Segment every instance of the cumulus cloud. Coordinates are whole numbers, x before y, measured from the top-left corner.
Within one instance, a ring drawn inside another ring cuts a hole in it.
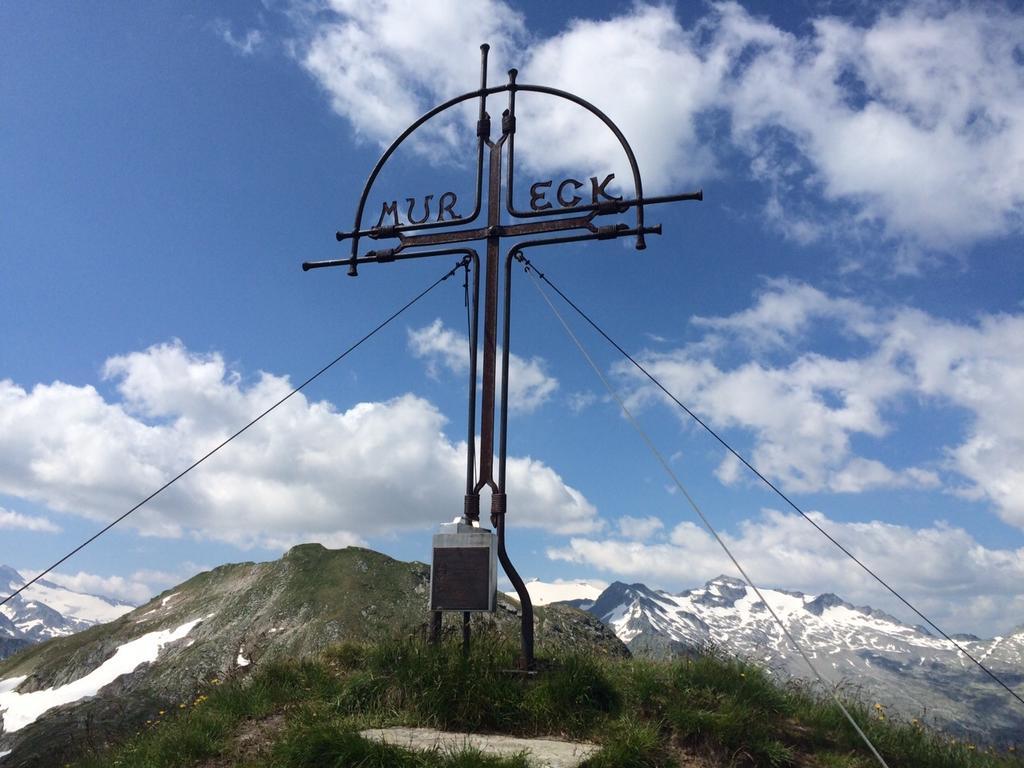
[[[143,569],[136,571],[127,576],[107,576],[81,571],[75,573],[49,572],[44,579],[74,591],[83,593],[103,596],[137,605],[144,603],[163,590],[176,585],[209,567],[187,562],[174,572]],[[28,578],[35,577],[35,573],[28,570],[18,571]]]
[[[295,53],[302,64],[329,96],[333,110],[348,119],[360,137],[385,145],[434,104],[478,87],[479,45],[487,40],[492,46],[492,72],[502,72],[510,50],[518,47],[525,34],[521,15],[502,2],[487,0],[467,4],[453,0],[420,3],[413,0],[393,0],[370,4],[353,0],[330,0],[314,17],[305,17],[300,32],[303,38]],[[451,147],[460,136],[450,120],[444,118],[431,125],[431,139]]]
[[[983,315],[975,324],[963,324],[938,319],[918,310],[900,309],[885,326],[880,349],[887,358],[907,365],[917,393],[964,410],[970,417],[963,442],[946,448],[948,462],[967,482],[958,491],[971,498],[988,500],[994,504],[1004,520],[1019,527],[1024,527],[1024,470],[1019,459],[1024,453],[1024,314]]]
[[[881,522],[840,522],[812,512],[813,520],[845,544],[947,631],[966,631],[992,634],[1010,629],[1024,610],[1020,585],[1024,576],[1024,549],[994,549],[983,546],[965,530],[941,523],[918,529]],[[742,522],[737,533],[720,532],[725,542],[759,586],[795,589],[811,594],[831,591],[850,601],[890,610],[905,620],[919,624],[919,618],[896,605],[886,591],[797,515],[765,509],[759,517]],[[639,580],[673,592],[691,588],[721,573],[738,576],[734,567],[704,527],[685,521],[675,526],[666,538],[654,543],[612,538],[572,538],[566,546],[549,548],[548,558],[596,568],[620,579]]]
[[[944,320],[909,307],[875,307],[863,301],[831,296],[803,283],[769,280],[751,307],[726,317],[693,319],[696,326],[707,330],[707,336],[687,347],[641,354],[642,364],[671,391],[718,428],[738,428],[754,433],[753,464],[792,491],[858,492],[879,488],[944,488],[970,498],[989,501],[1005,521],[1024,528],[1024,475],[1017,460],[1024,450],[1024,315],[985,315],[966,323]],[[970,416],[960,442],[938,447],[926,465],[892,467],[854,447],[855,438],[868,447],[871,439],[898,437],[893,412],[917,405]],[[844,357],[824,355],[808,348],[810,327],[821,333],[826,327],[847,338],[855,352]],[[630,367],[619,364],[617,373],[635,382],[629,403],[641,407],[664,398]],[[722,483],[737,482],[743,475],[736,459],[726,456],[716,472]],[[742,362],[730,365],[717,361],[740,349]]]
[[[46,518],[37,516],[27,515],[0,507],[0,529],[18,529],[39,532],[57,533],[61,531],[60,527]]]
[[[909,235],[928,246],[942,248],[1019,229],[1024,197],[1023,89],[1017,60],[1024,19],[991,5],[971,7],[912,2],[882,13],[870,26],[861,27],[834,17],[818,18],[807,36],[784,34],[767,22],[754,20],[736,4],[720,5],[722,35],[737,40],[752,58],[732,84],[729,97],[735,140],[754,157],[772,153],[779,141],[790,142],[810,172],[793,171],[797,178],[817,182],[825,198],[849,203],[859,219],[879,221],[890,235]],[[785,178],[786,166],[771,162],[762,172]],[[757,51],[749,47],[755,34],[763,42]],[[781,153],[782,163],[789,164],[789,153]]]
[[[750,176],[765,183],[765,222],[796,242],[809,243],[838,230],[867,230],[905,245],[893,249],[897,268],[912,271],[920,262],[921,249],[947,251],[983,239],[1020,231],[1024,206],[1024,82],[1018,73],[1024,18],[994,4],[903,3],[881,10],[865,24],[833,16],[819,16],[799,32],[789,32],[731,2],[716,3],[691,27],[684,27],[669,5],[634,3],[610,18],[574,21],[552,36],[531,35],[521,15],[499,0],[464,5],[451,0],[427,5],[391,0],[368,6],[348,0],[332,0],[328,12],[306,17],[296,47],[298,58],[360,135],[385,144],[431,105],[474,88],[478,42],[489,39],[495,46],[495,73],[514,63],[522,69],[521,80],[553,85],[587,97],[617,122],[632,142],[651,190],[699,182],[720,171],[726,154],[747,158]],[[625,185],[625,159],[611,135],[576,106],[521,93],[518,156],[533,171],[616,172]],[[451,146],[474,139],[469,114],[435,128],[432,140]]]
[[[444,436],[445,419],[430,402],[410,394],[382,402],[363,402],[341,412],[328,402],[311,402],[299,394],[124,522],[148,536],[202,536],[246,547],[282,548],[303,539],[339,544],[360,542],[365,537],[428,527],[461,511],[466,448]],[[136,503],[292,389],[288,378],[262,372],[249,381],[227,366],[220,354],[196,354],[174,341],[108,360],[103,370],[119,398],[107,400],[93,387],[54,382],[25,389],[8,380],[0,381],[0,492],[47,505],[52,509],[105,522]],[[543,527],[565,533],[600,529],[596,509],[549,466],[532,457],[509,457],[508,476],[518,489],[508,506],[518,525]]]
[[[650,538],[664,527],[662,521],[654,516],[641,517],[623,516],[617,520],[620,536],[629,541],[644,541]]]
[[[684,30],[668,5],[636,4],[627,12],[606,20],[574,20],[564,32],[537,43],[530,49],[522,67],[525,81],[552,85],[577,94],[601,109],[619,126],[631,144],[650,189],[663,191],[674,183],[693,183],[706,178],[715,170],[713,157],[697,128],[698,115],[717,106],[726,61],[721,57],[708,56],[700,50],[699,30]],[[517,142],[517,149],[532,169],[541,172],[587,169],[615,171],[621,187],[628,190],[629,167],[614,135],[577,106],[558,100],[521,96],[520,122],[535,142]]]
[[[416,357],[426,360],[430,374],[436,375],[439,365],[454,373],[469,375],[469,345],[467,336],[448,328],[439,319],[426,326],[408,331],[408,347]],[[558,381],[546,372],[546,364],[540,357],[534,357],[528,360],[512,353],[509,362],[509,406],[511,411],[532,412],[549,400],[558,387]],[[500,399],[500,362],[502,351],[500,346],[497,351],[499,366],[497,373]],[[482,367],[482,354],[477,361]],[[481,381],[482,374],[478,374],[478,382]]]

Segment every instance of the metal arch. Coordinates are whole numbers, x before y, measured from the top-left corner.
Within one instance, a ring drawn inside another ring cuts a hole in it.
[[[504,88],[488,89],[486,85],[489,44],[485,43],[480,46],[481,54],[481,85],[478,90],[460,95],[441,104],[428,111],[403,131],[380,157],[368,177],[359,200],[352,233],[336,232],[336,240],[341,241],[349,237],[353,239],[351,260],[349,275],[353,276],[357,274],[356,260],[358,256],[358,243],[361,236],[371,234],[362,230],[362,218],[369,193],[383,167],[397,149],[409,136],[430,119],[456,105],[475,97],[480,99],[477,132],[478,145],[475,202],[472,214],[464,221],[468,223],[476,220],[480,215],[482,198],[482,175],[485,138],[482,131],[482,127],[486,118],[486,98],[488,94],[501,92]],[[451,224],[444,222],[434,222],[411,227],[398,227],[395,231],[407,229],[424,229]]]
[[[454,221],[442,221],[402,225],[384,230],[363,229],[363,215],[370,192],[384,166],[405,140],[429,120],[457,105],[474,98],[480,98],[477,132],[477,161],[474,208],[471,214],[457,221],[462,224],[473,223],[481,214],[484,147],[492,143],[489,137],[490,119],[486,111],[486,97],[508,91],[510,107],[505,116],[515,119],[515,92],[520,91],[537,93],[561,98],[585,109],[603,122],[619,142],[629,164],[633,176],[634,200],[554,209],[550,211],[517,211],[513,204],[514,158],[514,126],[509,133],[506,209],[515,218],[533,218],[561,214],[609,209],[622,213],[630,207],[636,207],[636,246],[639,251],[647,247],[644,235],[644,204],[642,182],[639,166],[631,146],[619,127],[600,109],[588,101],[567,91],[546,86],[516,83],[517,69],[509,70],[509,82],[500,86],[486,87],[488,45],[482,45],[481,88],[459,95],[431,109],[407,127],[381,155],[368,177],[359,200],[352,233],[336,232],[336,240],[341,241],[352,238],[349,275],[357,275],[358,244],[361,237],[376,237],[406,231],[414,231],[453,226]]]
[[[389,158],[407,138],[427,121],[451,107],[475,97],[485,100],[488,94],[503,92],[504,86],[470,92],[454,98],[438,106],[426,113],[413,123],[397,138],[381,156],[371,172],[365,184],[358,205],[352,233],[336,232],[336,239],[341,241],[352,237],[352,257],[356,258],[359,238],[372,235],[372,231],[361,229],[366,200],[381,170]],[[465,224],[474,221],[479,215],[481,208],[483,141],[478,139],[478,158],[476,199],[473,215],[462,220]],[[437,222],[417,225],[408,225],[395,228],[391,231],[402,231],[412,229],[424,229],[444,225],[451,226],[452,222]]]
[[[519,70],[513,69],[509,71],[510,82],[506,87],[510,94],[510,116],[515,119],[515,91],[535,92],[562,98],[586,109],[603,122],[619,142],[630,165],[633,176],[634,186],[635,206],[637,210],[637,250],[643,250],[646,246],[643,230],[644,222],[642,181],[638,163],[630,144],[618,126],[600,109],[581,97],[566,91],[546,86],[534,85],[520,85],[515,82]],[[549,211],[516,211],[513,204],[514,158],[514,136],[515,132],[514,127],[510,133],[508,152],[509,163],[506,188],[506,208],[511,215],[521,218],[528,218],[581,211],[598,210],[599,204],[569,208],[560,208]]]

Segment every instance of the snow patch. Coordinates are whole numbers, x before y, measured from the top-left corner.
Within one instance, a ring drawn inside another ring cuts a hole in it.
[[[246,667],[251,663],[250,660],[246,659],[244,655],[244,646],[239,649],[236,660],[236,665],[239,667]]]
[[[534,605],[541,606],[551,603],[575,600],[585,600],[595,602],[603,591],[604,586],[597,586],[581,581],[570,581],[544,582],[534,579],[526,583],[527,590]],[[517,593],[513,591],[504,593],[510,597],[518,599]]]
[[[118,647],[113,656],[91,672],[79,679],[58,687],[22,694],[12,691],[18,683],[5,688],[12,680],[0,682],[0,712],[3,716],[3,729],[10,734],[30,724],[51,708],[96,695],[100,689],[120,676],[131,672],[143,663],[155,661],[164,646],[187,635],[202,619],[195,619],[174,629],[151,632]]]
[[[25,676],[21,676],[0,680],[0,694],[3,694],[12,691],[23,681],[27,679],[27,675]]]

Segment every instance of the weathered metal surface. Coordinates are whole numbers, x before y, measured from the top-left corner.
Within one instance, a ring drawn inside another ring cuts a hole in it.
[[[442,525],[442,532],[434,535],[431,571],[431,589],[430,608],[435,611],[493,611],[495,607],[497,582],[496,563],[496,536],[488,530],[461,523]]]
[[[488,594],[488,581],[489,555],[488,550],[481,548],[443,548],[434,551],[433,576],[431,586],[431,610],[440,611],[491,611],[491,600]]]
[[[464,520],[472,524],[479,519],[480,491],[487,487],[492,491],[491,519],[496,529],[496,552],[522,603],[524,665],[532,666],[533,650],[532,604],[525,586],[505,550],[507,411],[507,395],[501,401],[498,471],[494,473],[494,444],[499,273],[503,238],[516,241],[505,250],[502,389],[507,394],[510,320],[511,261],[525,248],[634,236],[637,250],[646,248],[645,235],[662,233],[660,225],[645,225],[645,205],[704,199],[701,191],[645,198],[636,157],[621,130],[597,107],[576,95],[551,87],[517,83],[517,70],[510,70],[505,85],[487,86],[488,45],[482,45],[480,87],[436,106],[408,127],[381,156],[364,185],[351,231],[336,232],[337,241],[351,241],[349,257],[302,264],[304,270],[343,265],[356,277],[359,265],[454,254],[464,255],[464,264],[472,263],[473,281],[470,338],[471,347],[467,449],[467,475]],[[521,91],[572,101],[600,120],[617,139],[630,166],[634,195],[627,199],[609,189],[615,175],[536,181],[529,185],[529,211],[514,207],[515,169],[516,96]],[[455,191],[432,193],[421,198],[395,197],[382,201],[375,227],[363,224],[368,201],[381,170],[401,144],[428,120],[471,99],[477,99],[475,195],[472,210],[463,216]],[[480,554],[458,553],[456,547],[438,547],[435,536],[435,565],[439,579],[432,582],[431,606],[436,610],[489,610],[466,606],[483,601],[478,582],[489,582],[481,575]],[[479,474],[475,465],[476,390],[480,279],[478,252],[467,245],[485,243],[483,370],[480,416]],[[491,141],[491,118],[486,109],[488,97],[507,92],[508,104],[501,117],[501,136]],[[363,240],[398,241],[393,246],[359,252]],[[633,211],[633,224],[620,221],[597,223],[598,218],[622,215]],[[477,223],[484,210],[483,194],[486,154],[486,222]],[[503,214],[515,222],[502,224]],[[503,180],[503,159],[507,164]]]

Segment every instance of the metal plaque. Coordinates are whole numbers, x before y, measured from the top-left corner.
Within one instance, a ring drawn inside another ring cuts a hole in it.
[[[433,610],[462,611],[486,611],[490,609],[489,580],[489,554],[487,549],[478,547],[450,547],[436,550],[434,554],[433,575],[431,594]]]
[[[442,526],[442,533],[434,535],[431,575],[430,609],[436,611],[493,611],[495,607],[496,573],[496,556],[495,537],[492,532],[463,524],[449,525]]]

